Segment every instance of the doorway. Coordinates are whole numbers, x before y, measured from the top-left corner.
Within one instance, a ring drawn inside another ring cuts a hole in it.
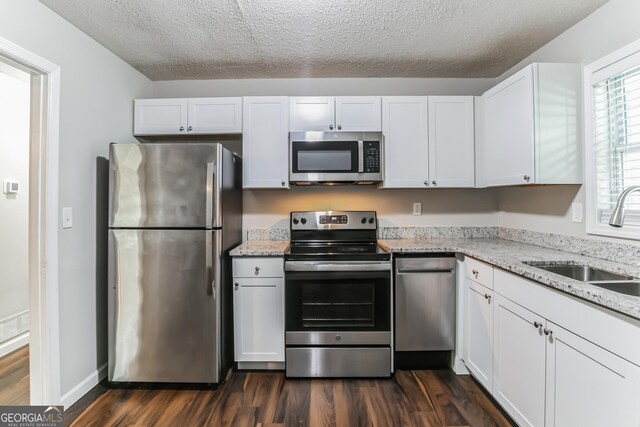
[[[29,159],[30,99],[31,82],[30,74],[13,66],[5,61],[0,61],[0,183],[2,187],[0,194],[0,293],[1,297],[0,302],[0,405],[28,405],[30,401],[29,394],[29,242]]]
[[[10,245],[4,254],[0,248],[0,254],[9,257],[16,266],[10,291],[0,290],[3,302],[10,294],[13,305],[3,309],[0,305],[0,322],[7,321],[0,326],[0,404],[20,404],[45,405],[60,404],[58,294],[58,165],[60,67],[5,39],[0,38],[0,82],[12,82],[16,94],[22,94],[19,98],[13,97],[3,112],[10,117],[12,132],[0,135],[0,156],[12,158],[6,165],[0,159],[0,223],[10,216],[15,217],[15,229],[0,226],[0,245]],[[16,387],[7,394],[17,401],[6,402],[1,388]],[[2,119],[0,107],[0,126],[4,126]]]

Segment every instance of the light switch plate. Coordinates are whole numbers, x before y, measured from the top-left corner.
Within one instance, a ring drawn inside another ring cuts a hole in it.
[[[13,180],[8,180],[8,179],[3,181],[3,190],[4,194],[15,194],[19,193],[20,189],[20,185],[19,181]]]
[[[422,205],[420,202],[416,202],[414,203],[413,204],[413,214],[414,216],[418,216],[421,215],[422,211]]]
[[[70,207],[64,207],[62,211],[62,228],[65,229],[72,228],[73,224],[72,213],[72,208]]]
[[[577,203],[577,202],[572,204],[572,221],[576,223],[582,223],[583,221],[583,204],[581,203]]]

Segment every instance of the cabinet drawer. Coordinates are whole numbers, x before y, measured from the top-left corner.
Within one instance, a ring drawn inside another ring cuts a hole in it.
[[[243,257],[241,258],[233,258],[233,277],[243,277],[247,278],[252,277],[272,277],[277,278],[284,277],[283,262],[283,258],[279,257]]]
[[[493,267],[490,265],[472,258],[466,257],[464,263],[464,271],[465,277],[491,289],[493,289]]]

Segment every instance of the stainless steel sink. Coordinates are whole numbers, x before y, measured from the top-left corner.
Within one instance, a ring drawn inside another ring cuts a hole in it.
[[[640,297],[640,281],[620,281],[618,282],[615,281],[611,282],[590,282],[591,285],[599,287],[615,292],[628,295]]]
[[[541,264],[534,262],[525,262],[525,264],[529,265],[566,277],[580,281],[587,282],[616,281],[622,281],[634,279],[632,277],[615,273],[592,267],[584,265],[560,264]]]

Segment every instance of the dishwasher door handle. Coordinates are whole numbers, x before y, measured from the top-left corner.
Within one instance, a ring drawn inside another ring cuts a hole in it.
[[[432,273],[453,273],[454,269],[453,268],[449,269],[427,269],[407,268],[399,268],[401,269],[396,269],[396,273],[399,274],[411,274]]]

